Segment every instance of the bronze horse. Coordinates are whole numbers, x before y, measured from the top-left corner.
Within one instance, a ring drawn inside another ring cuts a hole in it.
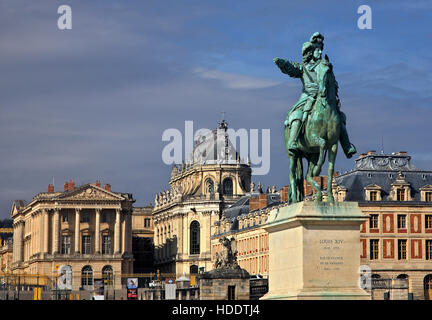
[[[294,203],[304,200],[303,175],[303,157],[307,160],[308,166],[306,174],[306,181],[310,183],[316,192],[316,201],[322,201],[322,191],[318,183],[313,180],[313,177],[319,176],[326,157],[326,152],[328,155],[328,181],[327,186],[328,202],[334,202],[332,191],[332,179],[334,172],[334,166],[336,158],[341,127],[341,122],[339,110],[338,85],[332,70],[332,65],[328,62],[327,57],[321,64],[320,72],[322,73],[319,77],[321,80],[318,96],[313,105],[311,112],[303,126],[304,133],[300,135],[298,142],[299,152],[294,154],[288,151],[289,129],[286,125],[284,133],[285,146],[289,159],[290,185],[288,199],[289,202]]]

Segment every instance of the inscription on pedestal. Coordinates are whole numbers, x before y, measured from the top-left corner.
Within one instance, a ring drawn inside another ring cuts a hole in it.
[[[335,271],[340,270],[340,267],[344,264],[344,260],[341,252],[343,248],[344,244],[344,240],[340,239],[321,239],[319,241],[320,249],[319,265],[318,269],[325,271]]]

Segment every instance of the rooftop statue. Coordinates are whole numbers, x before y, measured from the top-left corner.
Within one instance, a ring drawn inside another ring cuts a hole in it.
[[[340,100],[338,96],[338,85],[333,72],[333,67],[327,55],[322,59],[322,51],[324,47],[324,36],[317,32],[311,36],[309,41],[304,43],[302,47],[302,62],[298,63],[278,58],[272,59],[282,72],[294,78],[298,78],[302,81],[303,87],[301,95],[297,103],[292,106],[288,112],[284,125],[284,133],[285,147],[289,158],[290,184],[288,201],[292,203],[304,200],[303,175],[303,169],[302,158],[306,159],[308,163],[306,179],[316,191],[316,201],[322,201],[322,192],[319,185],[312,178],[320,175],[326,153],[328,154],[328,181],[332,181],[339,140],[347,158],[351,158],[356,152],[354,145],[350,142],[346,128],[346,115],[340,111]],[[327,189],[328,201],[333,202],[332,184],[328,183]]]

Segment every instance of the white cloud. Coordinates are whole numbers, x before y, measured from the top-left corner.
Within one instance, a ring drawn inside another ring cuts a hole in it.
[[[229,88],[236,89],[258,89],[270,87],[280,84],[280,82],[275,81],[266,79],[248,76],[233,73],[229,73],[216,70],[210,70],[202,68],[197,68],[193,71],[201,77],[207,79],[213,79],[221,81],[223,85]]]

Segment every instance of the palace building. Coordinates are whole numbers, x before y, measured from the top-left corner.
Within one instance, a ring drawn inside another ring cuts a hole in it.
[[[233,204],[250,190],[251,172],[250,164],[239,157],[228,137],[227,130],[227,124],[223,119],[218,128],[198,137],[194,144],[193,153],[186,163],[173,167],[170,182],[170,189],[156,195],[153,213],[154,226],[155,260],[155,268],[162,272],[180,274],[195,274],[199,271],[208,271],[212,269],[210,240],[211,236],[211,226],[219,219],[223,209]]]
[[[359,156],[352,171],[335,176],[333,180],[333,191],[336,201],[349,201],[358,202],[360,209],[368,214],[370,218],[368,223],[363,223],[360,230],[361,252],[361,263],[370,267],[372,279],[408,279],[409,291],[414,299],[432,299],[432,171],[419,170],[411,162],[411,158],[405,151],[386,155],[371,151]],[[250,273],[268,276],[268,237],[262,226],[266,222],[270,210],[277,206],[286,206],[288,186],[277,192],[274,188],[265,192],[252,192],[247,194],[229,208],[225,209],[220,220],[213,224],[211,244],[213,263],[215,259],[215,253],[221,250],[219,239],[225,236],[237,238],[238,263]],[[306,202],[315,198],[311,186],[305,183]],[[316,177],[315,179],[324,189],[328,183],[326,177]]]
[[[76,187],[74,181],[65,182],[63,191],[54,191],[53,185],[49,185],[47,191],[38,194],[28,203],[21,201],[14,201],[10,214],[13,221],[13,260],[10,270],[13,274],[42,275],[58,276],[60,271],[72,273],[71,290],[92,290],[95,279],[104,279],[106,284],[116,289],[121,288],[122,274],[128,274],[132,273],[133,258],[132,253],[132,216],[134,199],[130,193],[113,192],[109,183],[102,188],[99,181],[94,184],[87,184]]]

